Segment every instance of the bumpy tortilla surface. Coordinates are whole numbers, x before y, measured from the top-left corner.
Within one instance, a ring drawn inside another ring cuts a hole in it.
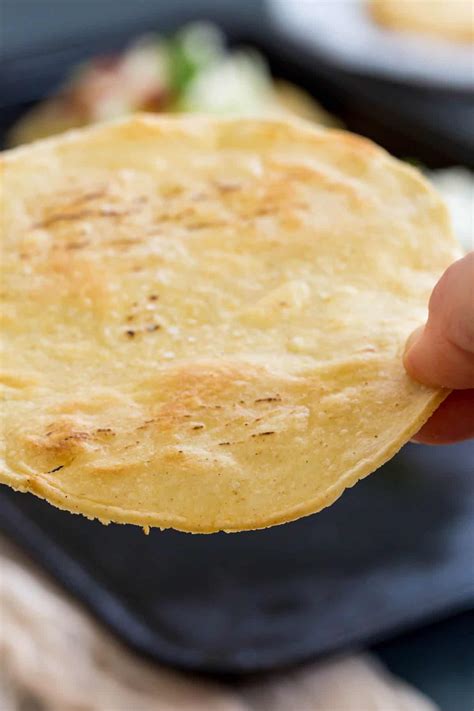
[[[372,13],[377,21],[391,29],[424,34],[459,42],[474,42],[474,0],[369,0]]]
[[[201,532],[250,529],[288,521],[321,509],[397,452],[447,394],[412,382],[403,370],[402,353],[407,335],[425,319],[429,292],[445,267],[459,255],[442,202],[420,175],[366,140],[344,132],[319,130],[301,122],[245,119],[163,118],[141,116],[118,123],[77,131],[4,154],[2,166],[3,335],[2,386],[4,390],[1,480],[19,491],[29,491],[62,508],[104,520]]]

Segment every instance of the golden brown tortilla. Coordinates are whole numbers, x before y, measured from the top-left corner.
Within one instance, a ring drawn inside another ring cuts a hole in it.
[[[146,115],[74,132],[5,153],[2,162],[3,338],[2,380],[4,393],[1,481],[20,491],[29,491],[62,508],[104,520],[201,532],[260,528],[288,521],[321,509],[392,456],[423,423],[447,394],[412,382],[403,369],[402,353],[407,335],[424,320],[429,293],[441,273],[459,254],[442,201],[420,174],[366,140],[342,131],[322,131],[302,122],[245,119],[161,118]]]

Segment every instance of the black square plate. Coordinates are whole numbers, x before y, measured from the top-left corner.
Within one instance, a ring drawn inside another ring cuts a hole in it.
[[[30,495],[14,493],[3,488],[0,494],[0,527],[129,645],[155,660],[183,668],[216,673],[244,673],[277,668],[349,646],[375,641],[444,613],[469,607],[474,601],[474,443],[467,443],[438,449],[409,444],[390,463],[346,493],[333,506],[316,515],[291,524],[257,532],[196,536],[170,531],[154,530],[146,537],[138,527],[114,525],[106,526],[60,511]]]

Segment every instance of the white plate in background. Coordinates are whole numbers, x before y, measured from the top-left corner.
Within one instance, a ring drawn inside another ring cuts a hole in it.
[[[474,45],[457,43],[420,34],[395,32],[379,26],[370,14],[366,0],[267,0],[271,16],[279,28],[298,41],[346,69],[393,79],[466,90],[474,88]]]

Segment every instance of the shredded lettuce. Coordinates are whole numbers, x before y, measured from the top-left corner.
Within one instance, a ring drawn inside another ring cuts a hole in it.
[[[272,96],[273,86],[270,74],[264,61],[256,52],[242,50],[231,53],[221,60],[218,64],[214,64],[199,72],[188,84],[182,94],[178,107],[180,111],[195,112],[205,112],[218,114],[237,113],[241,114],[259,112],[267,107]]]
[[[192,81],[201,73],[222,60],[226,52],[222,33],[213,25],[206,23],[193,23],[175,34],[172,38],[165,42],[168,72],[168,88],[177,98],[184,92]]]

